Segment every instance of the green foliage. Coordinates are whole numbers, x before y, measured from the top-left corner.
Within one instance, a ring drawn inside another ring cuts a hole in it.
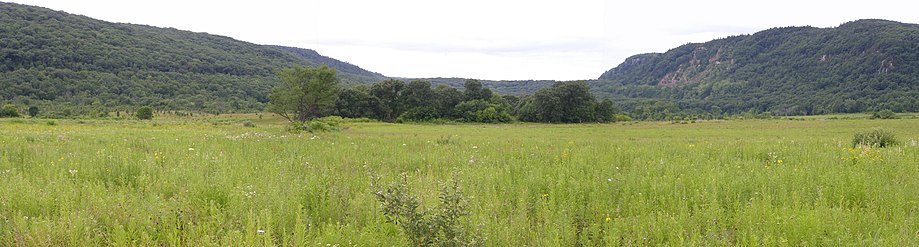
[[[320,132],[336,132],[341,130],[341,119],[340,117],[336,119],[334,118],[319,118],[311,120],[304,122],[299,122],[291,123],[288,127],[288,131],[296,133],[301,132],[309,132],[313,133]]]
[[[432,106],[434,99],[434,94],[429,81],[421,80],[414,80],[409,82],[400,96],[402,102],[405,106],[413,108],[424,107],[428,107]]]
[[[465,101],[456,105],[455,110],[456,114],[458,114],[460,120],[468,122],[499,123],[505,123],[513,121],[512,117],[507,113],[503,111],[499,111],[500,107],[487,101],[477,99],[475,100]]]
[[[0,108],[0,118],[16,117],[20,116],[19,112],[16,106],[12,104],[7,104]]]
[[[269,97],[270,101],[266,109],[283,117],[293,123],[302,123],[312,119],[325,116],[333,111],[337,100],[339,89],[339,81],[335,76],[336,70],[325,66],[318,68],[312,68],[296,67],[283,70],[277,74],[281,79],[281,84],[273,90]]]
[[[246,121],[242,124],[245,127],[247,127],[252,128],[257,126],[251,121]]]
[[[380,99],[368,93],[369,89],[363,86],[359,86],[354,88],[348,88],[341,91],[335,104],[335,115],[350,118],[355,118],[366,117],[380,119],[384,117],[383,106]]]
[[[898,145],[899,143],[895,135],[891,130],[883,128],[873,128],[858,132],[855,134],[852,143],[853,147],[861,146],[884,147]]]
[[[596,122],[611,122],[615,121],[615,119],[617,112],[615,106],[610,99],[605,99],[599,103],[595,105],[593,110],[594,116]]]
[[[40,112],[40,109],[36,106],[30,106],[27,111],[30,117],[37,117]]]
[[[456,105],[463,101],[464,96],[462,92],[461,92],[455,88],[441,84],[436,87],[433,92],[434,96],[434,106],[437,111],[439,117],[446,118],[452,118],[457,117],[454,111]]]
[[[101,119],[78,124],[77,120],[55,120],[60,126],[47,126],[48,120],[0,119],[0,246],[70,246],[74,245],[191,246],[414,246],[403,226],[388,221],[376,193],[396,181],[405,185],[405,195],[417,199],[417,213],[434,214],[441,208],[464,208],[456,226],[490,246],[813,246],[876,243],[899,246],[914,246],[919,215],[908,213],[919,200],[919,149],[912,139],[919,137],[919,119],[905,118],[882,122],[903,142],[899,148],[848,148],[854,131],[877,125],[879,121],[860,119],[813,121],[774,119],[758,121],[703,121],[688,126],[638,122],[624,125],[573,124],[562,126],[534,124],[492,126],[472,125],[405,125],[382,123],[355,123],[353,131],[299,135],[282,132],[281,117],[232,114],[171,121],[164,119],[156,126],[143,122]],[[467,203],[462,207],[441,207],[442,187],[451,187],[450,179],[454,176]],[[239,122],[252,119],[260,129],[241,129]],[[373,185],[373,177],[391,178]],[[212,121],[237,124],[211,126]]]
[[[403,175],[403,181],[394,183],[383,190],[378,190],[375,194],[382,207],[383,212],[388,221],[400,226],[415,246],[478,246],[483,244],[475,232],[468,230],[462,223],[461,218],[468,215],[467,202],[460,189],[457,178],[451,179],[450,183],[442,188],[439,198],[439,204],[434,208],[426,210],[422,208],[417,196],[413,195],[409,192],[405,175]]]
[[[665,119],[674,116],[709,114],[740,114],[748,111],[771,112],[777,116],[867,112],[889,109],[896,112],[919,111],[919,89],[913,86],[919,79],[919,46],[913,41],[919,34],[919,26],[882,20],[861,20],[847,23],[835,28],[790,27],[769,29],[750,35],[734,36],[702,43],[687,44],[659,54],[641,54],[627,59],[621,64],[603,74],[593,88],[598,93],[617,100],[624,111],[635,112],[643,111],[640,101],[655,100],[676,103],[667,114],[640,113],[632,116],[642,119]]]
[[[896,119],[899,117],[894,112],[888,109],[887,109],[879,111],[875,112],[874,112],[870,118],[873,119]]]
[[[474,79],[466,79],[464,86],[464,101],[481,100],[488,100],[492,98],[492,93],[490,89],[484,88],[482,83],[478,80]]]
[[[371,85],[370,94],[379,100],[383,113],[380,119],[386,121],[392,121],[401,114],[407,108],[402,98],[403,90],[405,87],[405,83],[399,80],[390,79]]]
[[[139,108],[135,113],[135,117],[141,120],[149,120],[153,118],[154,117],[154,113],[152,108],[147,106],[146,106]]]
[[[397,118],[397,122],[426,122],[434,120],[438,117],[437,110],[430,106],[421,106],[419,107],[415,107],[409,110],[404,112]]]
[[[348,84],[367,83],[383,79],[382,75],[361,69],[356,66],[320,55],[312,50],[296,48],[258,45],[221,36],[142,25],[112,23],[43,8],[9,3],[0,3],[0,71],[0,101],[27,98],[48,105],[66,105],[87,106],[96,101],[107,107],[127,107],[135,105],[147,105],[160,109],[190,110],[208,112],[244,112],[263,111],[270,89],[279,83],[274,71],[293,66],[312,66],[327,65],[338,70],[340,79]]]
[[[525,108],[521,114],[521,119],[527,121],[557,123],[602,122],[607,122],[614,109],[611,102],[604,104],[601,109],[597,104],[595,99],[589,91],[588,85],[582,81],[575,82],[557,82],[551,87],[541,89],[535,93],[532,99],[526,103]],[[595,110],[601,110],[600,114],[606,115],[597,117]]]

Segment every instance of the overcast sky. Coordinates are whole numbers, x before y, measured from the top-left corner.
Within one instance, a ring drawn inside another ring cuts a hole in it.
[[[595,0],[521,1],[476,0],[445,1],[429,0],[380,0],[220,1],[174,0],[144,1],[116,0],[13,0],[19,3],[40,6],[108,21],[149,25],[222,35],[253,43],[292,46],[317,50],[321,54],[351,63],[372,71],[395,77],[457,77],[503,80],[546,79],[566,80],[593,79],[632,55],[651,52],[662,52],[688,42],[702,42],[731,35],[748,34],[772,27],[798,26],[833,27],[849,21],[870,18],[919,23],[919,1],[860,0],[822,1],[788,0],[756,1],[729,0],[721,1],[652,0],[610,1]]]

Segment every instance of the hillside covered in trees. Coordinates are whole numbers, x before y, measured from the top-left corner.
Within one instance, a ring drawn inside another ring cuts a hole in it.
[[[862,20],[847,23],[835,28],[791,27],[770,29],[750,35],[734,36],[703,43],[687,44],[663,53],[642,54],[631,57],[618,66],[601,75],[593,90],[622,104],[624,109],[641,118],[664,118],[662,112],[691,115],[751,112],[759,113],[766,112],[777,115],[803,115],[875,111],[885,109],[896,111],[919,111],[919,25],[879,20]]]
[[[0,2],[0,100],[13,102],[22,105],[44,105],[49,107],[80,106],[75,109],[85,109],[89,106],[109,111],[127,107],[146,105],[159,109],[174,109],[219,112],[262,110],[269,91],[277,82],[276,70],[292,66],[316,66],[324,64],[336,69],[341,80],[346,84],[370,83],[386,79],[383,75],[365,70],[350,64],[320,55],[312,50],[286,47],[258,45],[221,36],[140,25],[112,23],[39,7]]]

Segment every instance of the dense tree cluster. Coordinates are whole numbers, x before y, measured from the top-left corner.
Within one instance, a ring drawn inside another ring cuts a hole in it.
[[[386,121],[416,121],[449,120],[467,122],[500,123],[513,121],[517,119],[522,121],[561,123],[596,122],[612,122],[617,111],[613,103],[607,99],[599,103],[590,92],[585,82],[558,82],[551,87],[541,89],[535,94],[522,97],[496,94],[486,87],[478,80],[470,79],[465,81],[463,91],[442,84],[432,88],[431,82],[424,80],[414,80],[407,83],[391,79],[373,84],[369,87],[362,85],[342,90],[339,94],[333,110],[327,114],[353,118],[368,118]]]
[[[414,80],[407,83],[399,80],[390,79],[367,86],[359,86],[343,90],[339,95],[338,100],[335,105],[335,114],[343,117],[360,118],[369,118],[387,121],[429,121],[437,119],[446,119],[473,122],[509,122],[513,119],[507,111],[511,106],[506,104],[502,97],[492,93],[490,89],[484,88],[479,80],[467,80],[463,91],[444,85],[433,88],[430,82],[425,80]]]

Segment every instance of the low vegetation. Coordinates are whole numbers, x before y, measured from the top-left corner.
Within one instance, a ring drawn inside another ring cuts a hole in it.
[[[0,193],[0,246],[51,246],[82,245],[201,246],[251,245],[406,246],[421,243],[478,243],[489,246],[662,245],[911,245],[918,241],[919,215],[912,213],[919,198],[919,168],[914,162],[919,156],[917,119],[877,120],[858,119],[750,120],[709,121],[558,125],[533,124],[457,125],[401,124],[341,119],[342,132],[289,133],[284,119],[267,115],[198,115],[190,117],[163,114],[152,120],[51,120],[18,118],[0,120]],[[881,124],[897,136],[901,145],[891,147],[851,146],[852,134]],[[255,127],[242,126],[249,120]]]
[[[883,128],[872,128],[867,130],[861,131],[856,133],[853,139],[852,144],[853,147],[863,146],[880,147],[886,147],[896,145],[899,143],[895,135],[891,130]]]
[[[152,108],[148,107],[145,106],[140,108],[135,112],[135,116],[137,119],[144,120],[149,120],[153,118],[154,117],[154,113]]]

